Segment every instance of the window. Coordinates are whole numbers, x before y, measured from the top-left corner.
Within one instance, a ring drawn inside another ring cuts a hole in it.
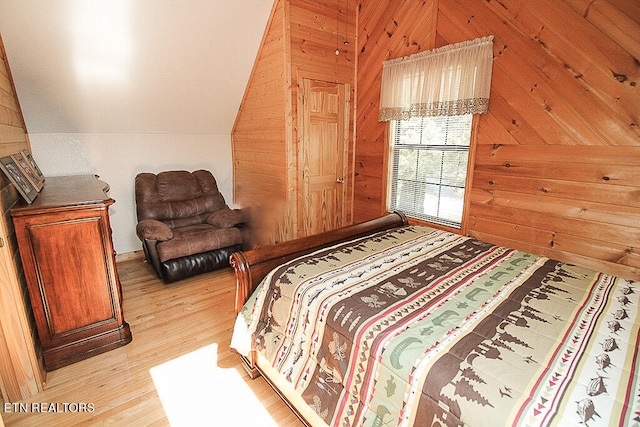
[[[486,114],[488,108],[493,57],[493,35],[454,44],[400,58],[391,59],[383,62],[380,103],[379,121],[390,121],[390,145],[391,149],[389,206],[393,210],[399,210],[412,217],[461,229],[471,132],[472,114]]]
[[[399,210],[412,217],[456,228],[461,227],[471,130],[472,114],[454,116],[415,117],[405,120],[393,120],[390,127],[391,137],[391,168],[390,205],[392,210]]]

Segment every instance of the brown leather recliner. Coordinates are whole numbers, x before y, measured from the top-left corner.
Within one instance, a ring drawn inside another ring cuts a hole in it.
[[[141,240],[146,259],[153,267],[158,276],[167,283],[229,266],[229,254],[243,250],[243,236],[241,230],[243,224],[242,211],[230,209],[218,189],[215,178],[209,171],[201,170],[191,172],[178,170],[157,173],[139,173],[135,179],[135,196],[138,223],[136,229],[137,235]]]

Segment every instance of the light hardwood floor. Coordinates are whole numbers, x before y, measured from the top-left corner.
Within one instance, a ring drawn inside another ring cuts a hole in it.
[[[124,319],[131,325],[133,340],[128,345],[48,373],[44,391],[30,400],[3,406],[0,410],[5,426],[70,426],[74,425],[179,426],[301,426],[300,422],[261,377],[252,381],[241,368],[238,355],[229,348],[235,315],[233,308],[235,281],[232,270],[228,269],[191,278],[177,283],[166,285],[157,279],[151,267],[138,258],[118,262],[117,266],[123,290]],[[39,409],[65,411],[37,413]],[[94,411],[80,411],[83,404]]]

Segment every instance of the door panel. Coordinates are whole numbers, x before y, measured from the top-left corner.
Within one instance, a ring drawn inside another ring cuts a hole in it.
[[[314,234],[333,229],[344,225],[346,210],[345,204],[346,196],[346,183],[345,185],[348,147],[348,103],[349,85],[304,79],[302,85],[303,90],[300,153],[302,176],[301,213],[302,211],[302,236]]]

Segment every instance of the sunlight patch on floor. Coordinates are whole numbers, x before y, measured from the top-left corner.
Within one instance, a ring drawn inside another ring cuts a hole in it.
[[[150,369],[152,378],[168,419],[172,427],[213,425],[217,426],[234,425],[278,426],[245,382],[239,372],[234,369],[222,369],[217,366],[217,344],[212,344]]]

